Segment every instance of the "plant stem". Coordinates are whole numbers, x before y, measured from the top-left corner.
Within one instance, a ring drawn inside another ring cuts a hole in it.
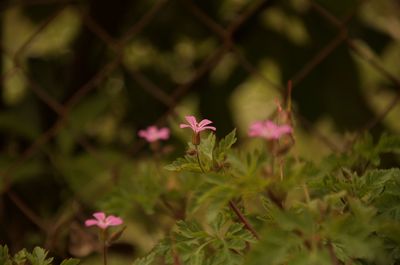
[[[260,238],[258,234],[246,218],[241,212],[234,202],[231,200],[230,199],[229,204],[231,208],[243,224],[246,229],[250,231],[253,235],[253,236],[259,240]],[[203,173],[206,173],[201,163],[200,157],[199,154],[198,145],[195,145],[196,151],[197,160],[200,168]]]
[[[107,242],[106,237],[107,239],[106,233],[107,233],[105,229],[103,232],[103,239],[102,237],[103,245],[103,264],[106,265],[107,265],[107,255],[108,257],[107,253],[108,255],[107,250],[107,244],[106,240]]]
[[[202,173],[206,173],[203,167],[200,159],[198,145],[195,145],[196,153],[197,160],[200,168],[202,172]]]
[[[307,203],[310,203],[311,200],[310,197],[307,185],[304,183],[302,184],[305,197]]]
[[[275,162],[275,157],[273,156],[272,155],[270,165],[271,175],[274,176],[275,166],[274,168]]]
[[[239,219],[243,224],[245,228],[251,232],[255,238],[260,239],[260,237],[253,227],[252,227],[250,223],[246,218],[241,212],[240,210],[232,200],[230,200],[229,203],[229,205],[231,208],[235,213]]]
[[[332,243],[333,242],[328,242],[328,250],[332,263],[332,264],[337,265],[343,264],[338,260],[338,259],[336,255],[335,254],[334,249]]]
[[[280,179],[282,182],[284,177],[283,170],[283,160],[280,160],[279,165]]]
[[[181,263],[180,258],[175,246],[175,237],[171,235],[172,247],[172,253],[174,265],[181,265]]]

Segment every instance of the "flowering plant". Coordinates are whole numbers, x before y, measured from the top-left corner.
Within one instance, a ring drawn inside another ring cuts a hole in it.
[[[276,140],[280,139],[283,135],[290,134],[292,133],[292,127],[289,125],[283,124],[285,125],[278,125],[272,121],[268,120],[264,121],[258,121],[251,124],[248,135],[249,134],[250,137],[259,137],[263,138],[267,140]]]
[[[157,128],[157,126],[150,126],[146,128],[148,129],[143,130],[139,130],[138,135],[143,138],[147,141],[151,143],[154,142],[161,140],[165,140],[169,139],[170,133],[169,129],[165,127],[161,128]]]
[[[216,131],[216,128],[212,126],[208,126],[213,122],[207,119],[204,119],[199,122],[197,122],[196,118],[193,116],[186,116],[185,118],[188,123],[186,124],[184,123],[180,124],[180,128],[191,128],[193,131],[192,142],[195,146],[200,144],[200,132],[207,130],[211,130]]]
[[[97,212],[92,215],[96,218],[94,219],[89,219],[85,221],[85,225],[88,226],[97,226],[102,229],[106,229],[111,226],[117,226],[122,224],[123,222],[123,220],[121,218],[113,216],[114,215],[106,216],[107,215],[103,212]]]
[[[134,265],[253,265],[266,264],[277,265],[296,264],[325,265],[352,264],[375,265],[394,265],[400,263],[399,232],[400,169],[381,164],[381,156],[400,154],[400,137],[396,135],[384,135],[378,140],[374,141],[371,136],[363,135],[347,152],[333,153],[316,163],[298,156],[294,149],[294,130],[289,115],[285,114],[284,119],[257,121],[250,126],[248,133],[249,141],[237,142],[236,129],[219,140],[213,132],[217,129],[208,118],[198,122],[194,116],[186,116],[187,123],[179,124],[182,129],[190,128],[196,139],[187,142],[187,150],[174,159],[154,153],[135,162],[124,156],[108,155],[109,160],[119,165],[120,170],[109,175],[94,162],[90,168],[94,170],[92,181],[83,181],[75,172],[86,172],[79,161],[68,162],[68,168],[72,173],[69,184],[78,191],[85,190],[81,195],[84,199],[103,210],[93,214],[93,218],[80,221],[81,228],[91,240],[85,247],[94,250],[102,249],[104,264],[120,264],[118,253],[109,247],[122,235],[125,227],[118,228],[124,223],[129,224],[120,245],[127,242],[138,251],[128,255],[129,260],[136,254]],[[0,247],[0,264],[11,265],[16,264],[51,265],[52,261],[43,250],[36,249],[31,253],[25,252],[9,255],[7,247]],[[151,134],[147,129],[143,135],[156,142],[160,139],[160,130],[152,130]],[[101,245],[93,242],[92,230],[82,226],[97,228]],[[265,139],[265,144],[253,146],[247,142],[255,141],[254,137]],[[99,198],[85,191],[107,189]],[[113,180],[113,185],[105,185],[99,180],[103,175]],[[60,265],[76,265],[79,261],[71,259],[65,261]],[[292,141],[285,146],[285,140]],[[106,215],[105,212],[119,215]]]

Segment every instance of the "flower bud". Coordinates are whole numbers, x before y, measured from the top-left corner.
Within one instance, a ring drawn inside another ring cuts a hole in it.
[[[192,144],[195,145],[199,145],[200,143],[200,133],[193,133],[192,138]]]

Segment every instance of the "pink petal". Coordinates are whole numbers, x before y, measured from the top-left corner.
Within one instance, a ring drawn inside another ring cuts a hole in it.
[[[104,221],[106,217],[105,213],[103,212],[97,212],[92,215],[99,221]]]
[[[97,225],[98,223],[98,221],[94,219],[89,219],[85,221],[85,226],[89,227],[90,226]]]
[[[102,229],[106,229],[109,225],[108,224],[103,222],[100,222],[96,225]]]
[[[158,130],[156,126],[152,125],[154,126],[151,126],[147,127],[147,130],[148,134],[153,134],[157,133]]]
[[[287,134],[292,132],[292,128],[288,125],[284,125],[280,126],[273,122],[269,120],[262,122],[255,122],[250,126],[248,134],[251,137],[260,137],[264,138],[268,140],[277,139],[279,139],[282,135]]]
[[[191,128],[191,126],[187,124],[180,124],[180,128]]]
[[[292,127],[288,125],[284,125],[280,126],[279,130],[281,134],[287,134],[292,133]]]
[[[140,130],[138,133],[139,136],[143,138],[146,138],[147,136],[147,131],[143,130]]]
[[[209,129],[215,131],[216,131],[216,128],[212,126],[206,126],[199,128],[195,131],[198,132],[199,132]]]
[[[195,117],[191,115],[189,116],[185,116],[185,118],[190,125],[190,126],[194,131],[197,126],[197,122]]]
[[[250,126],[248,134],[251,137],[256,137],[260,136],[261,132],[263,128],[263,126],[262,122],[253,122]]]
[[[140,130],[138,134],[140,137],[145,138],[149,143],[154,142],[160,140],[165,140],[169,138],[169,129],[165,127],[160,129],[159,129],[154,125],[150,126],[148,126],[146,130]]]
[[[278,126],[273,122],[269,120],[265,121],[265,128],[268,128],[270,130],[274,130],[278,129]]]
[[[158,133],[158,138],[163,140],[167,140],[169,138],[170,134],[170,130],[167,128],[161,128]]]
[[[106,221],[107,225],[111,226],[115,226],[119,225],[123,223],[123,220],[121,218],[113,216],[114,215],[109,215],[111,216],[108,216]]]
[[[212,123],[213,122],[207,119],[203,119],[200,123],[199,121],[198,127],[202,127],[208,125]]]

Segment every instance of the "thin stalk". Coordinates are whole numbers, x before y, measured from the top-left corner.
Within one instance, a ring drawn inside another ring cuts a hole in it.
[[[251,232],[255,238],[260,239],[260,237],[258,234],[247,219],[241,212],[240,210],[232,200],[230,200],[229,203],[229,205],[231,208],[235,213],[239,219],[243,224],[245,228]]]
[[[181,265],[181,263],[180,258],[175,246],[175,238],[173,237],[171,237],[172,241],[172,253],[173,257],[174,265]]]
[[[271,154],[270,165],[270,175],[273,176],[274,176],[275,166],[275,161],[276,151],[275,153],[276,145],[275,140],[272,140],[267,142],[267,148]]]
[[[200,159],[198,145],[195,145],[196,153],[197,160],[200,168],[202,172],[202,173],[206,173],[203,167]]]
[[[274,176],[275,166],[275,159],[274,154],[271,158],[270,165],[271,175]]]
[[[305,197],[307,203],[310,203],[311,200],[310,197],[307,185],[304,183],[302,184]]]
[[[103,261],[104,265],[107,265],[107,255],[108,257],[107,251],[107,247],[105,242],[104,241],[103,248]]]
[[[240,210],[232,200],[231,201],[230,199],[229,204],[231,208],[243,224],[245,228],[251,232],[255,238],[260,239],[260,237],[253,227],[252,227],[250,223],[247,219],[241,212]],[[203,173],[206,173],[202,165],[199,154],[198,145],[195,145],[196,151],[196,155],[198,163],[200,168]]]
[[[102,240],[103,246],[103,264],[106,265],[107,265],[108,252],[107,245],[107,233],[106,235],[107,231],[105,230],[103,230]]]
[[[341,263],[338,259],[336,255],[335,254],[334,249],[332,243],[333,242],[328,242],[328,249],[329,253],[332,263],[332,264],[336,265],[340,265]]]

